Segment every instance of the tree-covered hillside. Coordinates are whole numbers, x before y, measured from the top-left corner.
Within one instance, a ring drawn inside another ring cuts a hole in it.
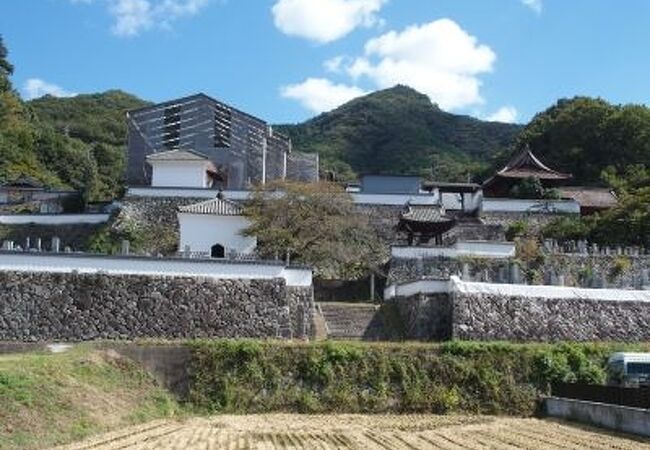
[[[118,194],[123,187],[125,168],[126,123],[125,114],[127,110],[143,107],[149,103],[130,94],[117,90],[111,90],[103,93],[83,95],[67,98],[56,98],[48,95],[27,103],[40,121],[47,126],[52,128],[59,134],[82,142],[90,158],[96,167],[96,175],[93,180],[92,197],[99,199],[111,198]]]
[[[518,148],[528,145],[537,156],[555,169],[573,174],[573,182],[580,184],[592,184],[600,182],[602,171],[609,168],[619,172],[625,172],[629,166],[640,165],[650,168],[650,108],[640,105],[613,105],[603,100],[585,97],[559,100],[555,105],[536,115],[519,136]]]
[[[361,173],[416,174],[440,180],[455,181],[465,181],[468,175],[475,175],[489,166],[493,157],[500,152],[505,152],[513,143],[522,126],[509,124],[482,121],[474,118],[446,113],[431,103],[428,97],[406,86],[397,86],[355,99],[330,112],[322,114],[301,124],[279,126],[293,139],[293,148],[300,151],[319,153],[323,171],[333,171],[338,179],[350,179]]]
[[[27,175],[55,188],[72,188],[82,191],[86,200],[106,200],[114,198],[123,187],[124,147],[126,132],[124,114],[127,109],[138,107],[147,103],[130,95],[117,91],[110,91],[104,94],[84,95],[64,99],[47,96],[31,102],[23,102],[12,86],[10,78],[14,70],[8,58],[8,52],[0,36],[0,183],[12,180],[22,175]]]

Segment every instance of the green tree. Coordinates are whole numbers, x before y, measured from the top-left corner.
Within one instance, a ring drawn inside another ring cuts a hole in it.
[[[13,65],[9,62],[8,57],[8,51],[4,44],[3,39],[1,34],[0,36],[0,92],[4,92],[9,91],[12,89],[11,83],[9,78],[13,73],[14,69]]]
[[[245,208],[245,215],[252,221],[250,226],[245,232],[246,236],[257,236],[259,252],[265,257],[284,256],[288,251],[292,260],[312,266],[317,276],[324,278],[356,279],[378,269],[386,260],[387,250],[371,226],[367,217],[357,212],[350,196],[338,185],[324,182],[311,184],[284,182],[278,182],[256,189]]]
[[[551,164],[555,169],[573,174],[575,184],[601,184],[601,171],[611,166],[615,171],[625,171],[627,166],[640,164],[650,168],[650,109],[640,105],[613,105],[603,100],[585,97],[559,100],[555,105],[536,115],[519,136],[517,149],[529,145],[533,152],[541,159]]]

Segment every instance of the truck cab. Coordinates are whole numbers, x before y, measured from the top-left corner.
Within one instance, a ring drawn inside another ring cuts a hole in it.
[[[650,353],[617,352],[611,355],[607,363],[608,383],[610,385],[630,387],[650,386]]]

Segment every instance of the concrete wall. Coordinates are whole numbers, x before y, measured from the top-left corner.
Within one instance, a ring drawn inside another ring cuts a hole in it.
[[[312,306],[311,287],[287,287],[284,279],[223,279],[188,277],[163,277],[159,276],[1,271],[0,279],[0,340],[17,341],[74,341],[104,339],[228,337],[274,338],[279,337],[306,337],[310,336]]]
[[[627,433],[650,437],[650,410],[644,409],[564,398],[549,397],[544,400],[545,414],[549,416],[574,421]]]
[[[219,244],[225,247],[227,255],[230,250],[238,253],[249,254],[253,252],[257,244],[256,238],[243,236],[242,232],[251,224],[244,216],[225,216],[201,214],[178,213],[178,219],[180,226],[180,240],[179,251],[183,251],[188,245],[192,252],[203,252],[210,254],[212,245]]]
[[[206,161],[150,161],[149,163],[152,167],[152,187],[177,187],[208,188],[208,179],[207,170],[210,162]]]

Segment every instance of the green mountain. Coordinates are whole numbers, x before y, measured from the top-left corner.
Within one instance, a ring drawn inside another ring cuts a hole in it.
[[[337,179],[351,179],[362,173],[397,174],[415,174],[439,180],[464,181],[470,176],[478,175],[488,167],[495,156],[508,150],[522,127],[518,125],[482,121],[471,117],[444,112],[431,102],[428,97],[411,88],[399,85],[392,88],[375,92],[353,100],[335,109],[300,124],[278,126],[279,130],[291,136],[294,150],[306,152],[319,152],[322,171],[331,171]]]

